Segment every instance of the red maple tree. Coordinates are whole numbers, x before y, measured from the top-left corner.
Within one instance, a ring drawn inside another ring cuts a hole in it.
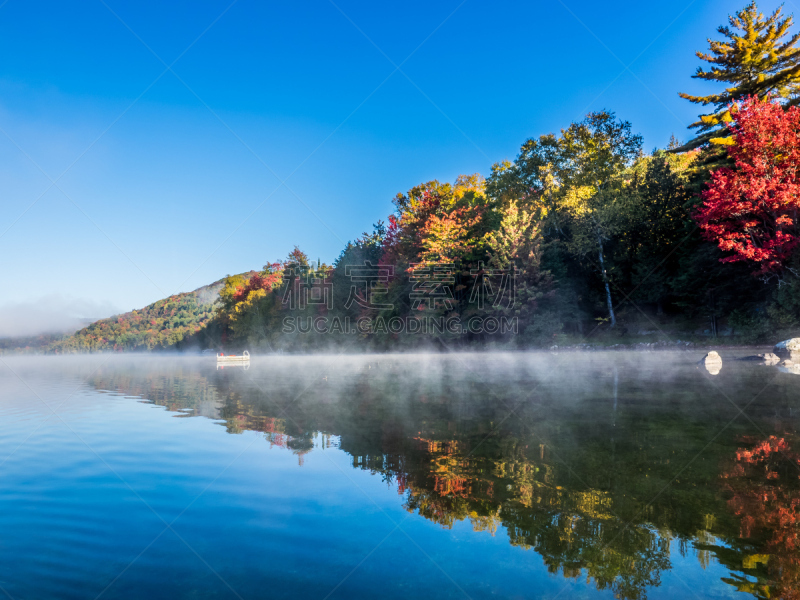
[[[751,97],[732,107],[733,122],[729,123],[733,144],[728,146],[727,153],[735,162],[735,168],[721,168],[711,172],[711,182],[702,195],[703,202],[694,215],[706,239],[717,242],[720,249],[735,253],[720,260],[724,262],[754,261],[760,265],[757,274],[779,274],[785,269],[786,263],[799,243],[797,214],[800,203],[800,108],[794,106],[786,109],[777,102]]]

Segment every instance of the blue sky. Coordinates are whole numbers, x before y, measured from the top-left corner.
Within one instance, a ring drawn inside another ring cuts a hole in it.
[[[169,2],[90,0],[73,3],[8,0],[0,9],[0,182],[0,278],[0,336],[6,324],[32,319],[32,308],[92,318],[137,308],[175,292],[191,290],[229,274],[248,270],[285,256],[296,243],[312,257],[331,263],[346,243],[391,213],[393,195],[427,179],[452,180],[460,173],[489,173],[492,162],[514,158],[524,139],[560,129],[591,110],[612,109],[644,136],[646,149],[665,146],[671,134],[686,140],[698,108],[678,97],[678,91],[704,92],[713,86],[690,78],[700,61],[693,55],[739,5],[728,0],[495,2],[463,1],[382,3],[347,0],[284,3],[247,1]],[[772,11],[778,2],[761,2],[761,10]]]

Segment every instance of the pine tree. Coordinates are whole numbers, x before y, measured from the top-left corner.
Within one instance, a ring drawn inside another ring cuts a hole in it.
[[[721,145],[730,145],[732,141],[724,124],[731,121],[730,104],[738,100],[749,96],[781,98],[791,105],[800,101],[800,48],[795,48],[800,38],[800,32],[786,39],[793,20],[792,15],[782,18],[780,7],[766,19],[754,1],[733,16],[729,16],[730,26],[720,26],[717,31],[726,38],[722,41],[708,40],[711,49],[708,53],[696,52],[697,56],[711,65],[708,71],[699,66],[694,78],[723,83],[727,86],[723,92],[704,96],[697,96],[681,93],[681,97],[698,104],[714,106],[714,111],[700,116],[700,120],[689,126],[699,130],[699,135],[693,140],[674,150],[679,152],[695,148],[709,142]]]

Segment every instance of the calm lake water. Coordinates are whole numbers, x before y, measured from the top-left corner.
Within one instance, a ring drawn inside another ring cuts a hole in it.
[[[726,356],[717,376],[695,364],[703,352],[666,353],[516,354],[253,358],[250,367],[217,370],[213,358],[118,356],[1,358],[0,378],[0,587],[10,598],[693,598],[798,597],[800,590],[800,375]]]

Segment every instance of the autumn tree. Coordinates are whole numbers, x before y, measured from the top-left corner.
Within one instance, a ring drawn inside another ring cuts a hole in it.
[[[759,12],[755,0],[746,7],[729,18],[729,26],[720,26],[717,31],[724,37],[722,41],[709,40],[709,52],[696,52],[698,57],[711,65],[706,69],[699,67],[693,78],[725,84],[724,91],[703,96],[680,93],[681,97],[704,106],[712,105],[712,112],[700,116],[700,120],[689,126],[698,129],[699,136],[676,151],[683,151],[698,147],[708,142],[729,144],[728,132],[724,124],[732,119],[729,108],[732,103],[749,96],[781,98],[793,104],[800,98],[800,48],[795,48],[800,40],[800,33],[790,35],[789,30],[793,22],[792,16],[782,17],[782,7],[777,8],[768,18]]]
[[[283,265],[279,262],[265,265],[262,271],[227,277],[220,292],[217,310],[217,318],[224,329],[229,331],[235,337],[244,339],[250,336],[262,334],[272,324],[267,311],[275,304],[274,292],[280,285],[283,275]]]
[[[726,150],[735,163],[735,168],[721,168],[711,173],[711,182],[702,195],[703,202],[694,216],[706,239],[716,242],[720,249],[734,253],[723,258],[722,262],[750,261],[758,266],[758,274],[783,276],[789,260],[800,241],[798,226],[798,210],[800,206],[800,108],[794,106],[786,110],[776,102],[751,97],[732,107],[733,122],[728,126],[734,143]]]
[[[398,194],[394,200],[396,213],[390,216],[385,241],[386,253],[383,262],[395,264],[419,262],[455,262],[472,259],[485,249],[485,237],[492,228],[491,198],[485,194],[485,180],[479,174],[459,176],[454,184],[444,183],[434,180],[414,187],[405,194]]]
[[[295,245],[293,250],[290,252],[285,261],[285,265],[291,265],[300,269],[309,267],[309,260],[308,255],[304,252],[296,245]]]
[[[552,281],[549,273],[541,270],[542,222],[534,210],[523,208],[520,201],[511,201],[502,211],[502,219],[496,229],[488,235],[487,242],[490,268],[514,275],[514,289],[505,291],[506,295],[513,295],[513,302],[498,303],[498,311],[506,315],[518,315],[525,324],[531,325],[534,319],[538,320],[536,329],[541,330],[540,324],[544,315],[540,308],[540,301],[544,296],[552,293]]]

